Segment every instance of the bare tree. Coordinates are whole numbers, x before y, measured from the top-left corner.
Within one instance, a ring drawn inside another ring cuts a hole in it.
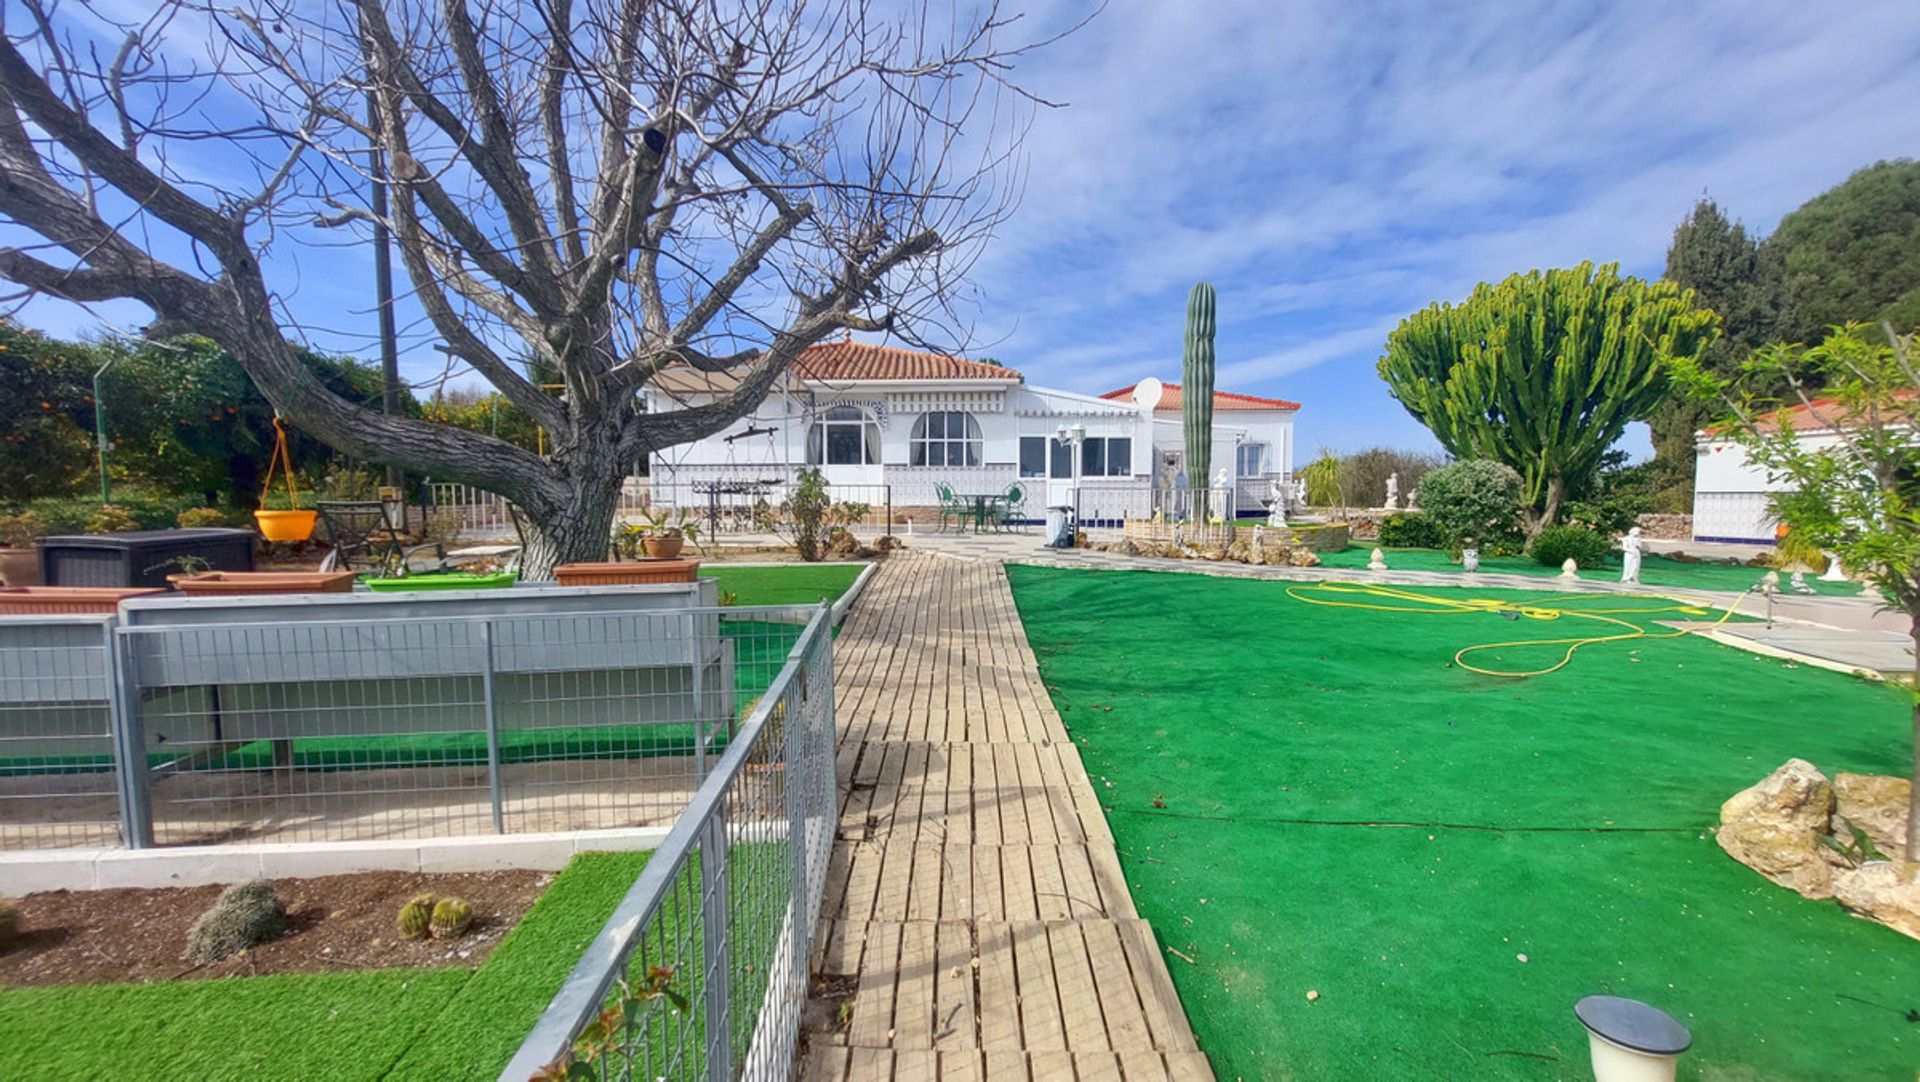
[[[218,341],[295,424],[350,454],[480,486],[518,502],[536,527],[525,562],[531,575],[603,553],[621,479],[649,452],[719,430],[754,408],[801,349],[839,330],[887,332],[910,342],[941,341],[963,323],[951,302],[980,244],[1012,207],[1027,110],[1038,102],[1009,79],[1013,63],[1036,44],[1002,45],[1013,21],[991,2],[972,12],[855,0],[356,0],[317,5],[299,0],[160,0],[155,15],[129,24],[103,3],[13,0],[0,29],[0,217],[38,241],[0,248],[0,275],[26,292],[85,304],[131,298],[153,310],[152,337],[192,330]],[[477,433],[362,409],[326,391],[293,348],[306,332],[288,313],[289,247],[362,242],[376,224],[390,229],[417,303],[451,359],[481,376],[550,433],[545,457]],[[669,365],[719,375],[726,391],[678,409],[645,411],[639,391]],[[389,176],[390,206],[377,217],[369,179]],[[558,373],[555,388],[528,373]]]

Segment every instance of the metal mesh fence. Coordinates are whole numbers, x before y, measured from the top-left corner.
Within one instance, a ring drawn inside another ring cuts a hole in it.
[[[115,770],[113,711],[114,673],[109,617],[0,617],[0,848],[103,847],[120,843],[119,777]]]
[[[713,608],[119,627],[110,633],[106,622],[46,622],[14,644],[0,633],[0,840],[8,848],[116,844],[124,806],[129,844],[207,844],[228,841],[334,841],[665,825],[673,820],[738,729],[740,718],[777,674],[814,610],[807,608]],[[141,751],[116,757],[115,700],[120,745]]]
[[[827,615],[822,611],[793,649],[789,661],[613,914],[501,1078],[523,1080],[565,1056],[577,1070],[602,1079],[782,1079],[792,1077],[808,957],[834,832],[833,678]]]

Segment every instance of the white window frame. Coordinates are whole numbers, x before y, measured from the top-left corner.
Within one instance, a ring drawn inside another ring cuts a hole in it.
[[[870,413],[862,407],[847,405],[828,407],[808,429],[806,455],[809,466],[879,465],[880,460],[880,441],[879,430]],[[833,462],[828,459],[829,450],[833,445],[831,429],[850,428],[856,429],[863,462]]]
[[[909,464],[913,466],[978,467],[984,463],[984,441],[980,425],[971,413],[954,410],[924,412],[916,419],[911,431]]]

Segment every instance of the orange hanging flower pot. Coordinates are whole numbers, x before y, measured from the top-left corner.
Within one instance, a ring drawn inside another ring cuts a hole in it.
[[[315,529],[317,512],[313,510],[277,510],[261,509],[254,513],[258,530],[266,540],[274,542],[296,542],[308,540]]]
[[[254,513],[259,531],[266,540],[272,542],[300,542],[308,540],[314,531],[317,514],[315,510],[302,507],[296,484],[282,418],[276,413],[273,420],[276,436],[274,452],[269,464],[261,496],[262,507]],[[286,508],[268,508],[267,504],[276,466],[283,470],[286,493]]]

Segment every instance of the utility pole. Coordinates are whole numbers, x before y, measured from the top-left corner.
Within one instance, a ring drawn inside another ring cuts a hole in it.
[[[397,353],[397,337],[393,300],[393,289],[389,234],[386,219],[389,211],[386,168],[378,140],[372,146],[369,165],[371,180],[371,207],[374,218],[374,255],[379,336],[383,378],[382,410],[389,415],[401,413]],[[369,128],[376,132],[380,130],[378,99],[369,88],[367,106]],[[385,485],[397,489],[402,483],[401,468],[390,462],[385,469]]]

